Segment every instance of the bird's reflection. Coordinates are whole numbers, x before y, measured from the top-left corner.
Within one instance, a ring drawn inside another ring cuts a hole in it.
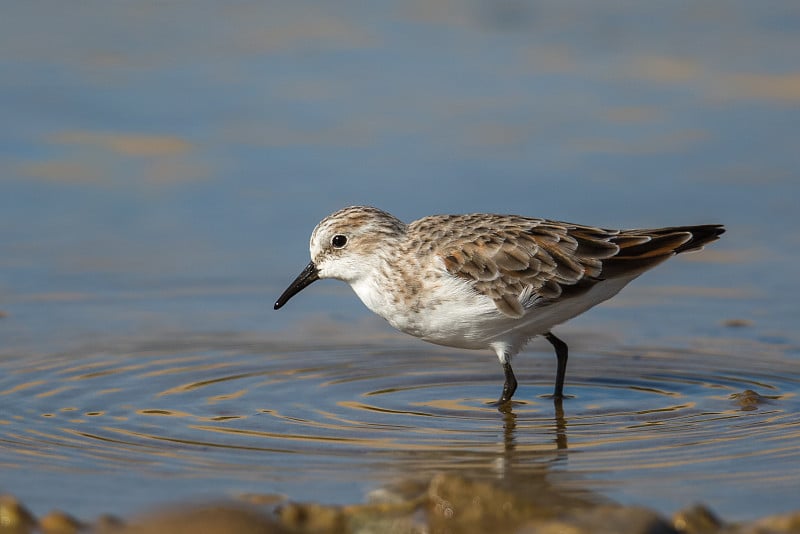
[[[507,457],[512,456],[515,449],[517,426],[517,415],[513,410],[513,403],[508,402],[498,407],[498,411],[502,414],[504,438],[504,450]],[[568,450],[567,429],[567,421],[564,414],[563,402],[563,398],[553,398],[553,404],[554,408],[553,425],[554,440],[557,450],[564,451]]]
[[[516,429],[516,422],[517,416],[513,411],[511,403],[509,402],[498,407],[498,411],[502,414],[503,422],[504,451],[506,458],[507,463],[513,455],[515,449]]]
[[[565,451],[568,449],[567,436],[567,422],[564,416],[563,402],[563,398],[554,398],[554,418],[555,440],[557,449]]]
[[[552,399],[553,403],[551,419],[548,403],[543,405],[546,415],[531,418],[525,408],[528,404],[511,402],[498,407],[499,414],[498,425],[502,424],[502,449],[495,451],[491,464],[492,478],[497,487],[512,491],[516,494],[534,496],[537,504],[553,509],[567,509],[573,506],[582,506],[591,501],[591,492],[559,486],[557,477],[550,476],[555,466],[567,460],[568,442],[568,423],[562,399]],[[460,473],[469,478],[482,478],[481,470],[473,467]]]

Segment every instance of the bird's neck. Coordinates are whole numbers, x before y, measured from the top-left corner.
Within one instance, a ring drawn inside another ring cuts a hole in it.
[[[349,282],[352,288],[364,304],[373,312],[392,322],[392,316],[398,312],[404,293],[404,281],[401,275],[403,271],[397,270],[398,248],[384,248],[381,252],[370,255],[371,266],[361,270],[362,275]]]

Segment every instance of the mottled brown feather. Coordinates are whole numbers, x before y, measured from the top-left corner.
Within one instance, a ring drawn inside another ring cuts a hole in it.
[[[477,214],[473,215],[428,217],[411,224],[409,231],[429,232],[445,219],[456,223],[441,226],[462,229],[438,235],[439,245],[444,251],[441,255],[447,272],[470,282],[475,290],[491,298],[501,312],[511,317],[522,317],[526,308],[545,305],[557,299],[571,298],[584,293],[597,283],[610,278],[638,275],[677,253],[701,248],[704,244],[716,240],[724,230],[720,225],[711,225],[629,230],[613,230],[524,217]]]

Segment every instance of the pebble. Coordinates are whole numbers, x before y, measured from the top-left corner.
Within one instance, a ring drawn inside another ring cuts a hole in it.
[[[5,534],[26,534],[32,531],[36,526],[36,521],[34,517],[13,495],[0,495],[0,533]]]
[[[335,506],[287,501],[281,496],[248,496],[236,502],[217,502],[189,505],[169,505],[161,510],[124,520],[111,516],[102,516],[89,526],[61,511],[53,511],[38,520],[12,495],[0,495],[0,534],[193,534],[197,533],[210,534],[428,534],[434,532],[461,534],[500,532],[511,534],[781,534],[800,533],[800,511],[737,524],[726,524],[706,506],[696,505],[677,512],[670,520],[647,508],[609,504],[598,504],[559,493],[551,487],[547,494],[531,487],[530,491],[512,491],[496,481],[474,480],[457,475],[436,474],[426,483],[398,484],[385,492],[374,493],[366,504]]]

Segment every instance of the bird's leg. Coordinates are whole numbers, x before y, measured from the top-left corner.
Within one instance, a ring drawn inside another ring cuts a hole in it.
[[[555,387],[553,395],[554,399],[563,399],[563,389],[568,357],[568,345],[549,331],[543,335],[552,345],[556,351],[557,363],[557,369]]]
[[[505,376],[505,380],[502,393],[500,398],[497,402],[498,406],[504,404],[510,401],[517,387],[517,382],[510,363],[506,361],[507,362],[503,362],[503,368]]]

